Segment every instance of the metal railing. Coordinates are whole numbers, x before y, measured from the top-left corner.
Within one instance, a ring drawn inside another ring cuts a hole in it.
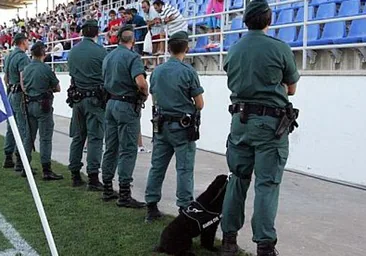
[[[193,45],[198,37],[220,36],[220,44],[219,51],[213,52],[208,51],[204,53],[188,53],[187,57],[206,56],[218,56],[219,58],[218,62],[219,70],[223,69],[224,56],[228,53],[224,49],[224,36],[232,34],[243,34],[249,30],[245,28],[239,29],[233,31],[225,28],[229,27],[228,21],[231,14],[242,14],[246,8],[244,0],[244,8],[232,10],[227,10],[221,13],[216,13],[186,17],[178,22],[187,22],[193,20],[192,27],[192,35],[190,35]],[[291,1],[271,3],[271,7],[296,3],[303,2],[304,14],[304,20],[301,22],[277,25],[270,26],[270,29],[278,29],[292,27],[303,27],[303,37],[302,39],[303,45],[298,47],[292,47],[292,51],[302,51],[302,69],[307,70],[307,58],[309,51],[314,50],[349,48],[366,48],[366,43],[334,44],[308,46],[308,38],[307,36],[308,26],[316,24],[323,24],[331,22],[356,20],[359,19],[366,19],[366,14],[362,14],[355,16],[330,18],[330,19],[309,20],[308,8],[309,4],[308,0],[289,0]],[[219,32],[197,34],[197,20],[220,15],[222,25]],[[163,42],[165,43],[165,52],[163,55],[155,56],[142,56],[142,59],[163,59],[165,62],[169,56],[167,43],[168,41],[168,29],[169,23],[165,27],[165,38],[151,41],[154,43]],[[47,43],[52,45],[52,47],[59,42],[63,42],[81,40],[82,36],[77,38],[60,40]],[[53,69],[55,64],[59,64],[66,63],[66,61],[54,61],[54,57],[50,63]],[[105,48],[112,48],[118,45],[106,45]],[[146,26],[135,28],[136,30],[148,28]],[[143,44],[145,41],[140,41],[135,44]],[[98,36],[105,36],[106,33],[102,33]],[[226,0],[223,6],[227,6],[227,0]],[[63,52],[67,52],[70,50],[66,50]],[[291,7],[294,8],[301,8],[299,7]]]

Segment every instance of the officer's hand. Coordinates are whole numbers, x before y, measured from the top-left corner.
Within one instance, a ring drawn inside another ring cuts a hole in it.
[[[288,85],[284,83],[282,83],[282,86],[284,86],[286,94],[287,96],[288,92]]]

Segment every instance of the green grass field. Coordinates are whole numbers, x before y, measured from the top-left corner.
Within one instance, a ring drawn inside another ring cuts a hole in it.
[[[97,256],[104,255],[156,255],[152,250],[157,243],[162,230],[173,218],[168,216],[162,221],[151,224],[144,223],[145,210],[122,209],[115,206],[114,202],[106,203],[100,200],[101,193],[87,192],[85,188],[72,188],[67,167],[57,163],[53,163],[53,169],[64,175],[65,179],[59,182],[46,182],[41,179],[41,173],[35,176],[36,181],[55,240],[60,255],[74,256],[79,255]],[[21,177],[11,169],[4,169],[0,168],[0,211],[28,243],[41,255],[50,255],[47,244],[28,184],[27,180]],[[202,249],[195,243],[195,252],[199,255],[209,256],[214,254]],[[0,251],[9,248],[10,244],[6,241],[4,236],[0,235]],[[34,154],[32,166],[40,170],[39,154]],[[2,164],[4,156],[0,154],[0,164]],[[3,146],[3,137],[0,137],[0,146]]]
[[[0,252],[5,250],[8,249],[12,248],[12,246],[9,241],[5,238],[3,234],[0,231]]]

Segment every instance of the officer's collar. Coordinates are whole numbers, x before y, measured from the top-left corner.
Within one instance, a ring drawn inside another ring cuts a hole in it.
[[[122,49],[126,49],[131,51],[131,49],[127,48],[125,45],[121,44],[120,45],[119,43],[118,48]]]
[[[262,31],[264,30],[249,30],[248,33],[249,34],[264,35],[266,34]]]
[[[173,56],[172,55],[168,61],[179,62],[183,62],[181,60]]]
[[[33,58],[32,61],[33,62],[42,63],[42,61],[38,59]]]
[[[84,37],[83,40],[85,40],[95,42],[93,38],[89,37]]]

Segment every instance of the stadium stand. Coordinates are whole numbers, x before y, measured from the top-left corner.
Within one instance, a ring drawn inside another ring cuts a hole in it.
[[[308,51],[316,52],[322,58],[328,58],[329,52],[333,47],[333,45],[337,45],[337,49],[344,51],[343,58],[354,57],[348,45],[359,44],[361,46],[354,46],[360,56],[359,63],[354,63],[353,67],[358,65],[360,69],[365,69],[365,46],[361,43],[366,42],[366,18],[348,18],[366,14],[365,0],[309,0],[308,14],[307,37]],[[242,19],[243,9],[245,5],[245,0],[227,0],[225,9],[228,13],[222,16],[223,25],[222,29],[223,35],[222,44],[214,48],[207,48],[209,41],[209,36],[205,35],[208,31],[206,26],[208,18],[204,17],[194,18],[198,16],[206,16],[206,9],[209,0],[167,0],[166,2],[176,7],[188,20],[190,33],[196,35],[190,46],[191,63],[195,64],[195,57],[201,54],[207,56],[207,61],[213,65],[208,68],[206,63],[204,69],[215,69],[219,67],[218,60],[215,56],[225,55],[231,45],[235,44],[246,32]],[[52,44],[56,42],[50,37],[51,26],[56,26],[58,34],[65,38],[69,35],[61,32],[63,27],[67,29],[73,26],[81,27],[82,21],[94,14],[99,20],[100,27],[104,31],[109,19],[108,14],[111,9],[117,10],[120,6],[118,2],[111,6],[91,3],[92,8],[78,5],[76,14],[72,5],[59,5],[54,12],[40,15],[41,21],[45,17],[43,29],[39,35],[43,41]],[[301,48],[303,46],[304,26],[299,24],[304,22],[304,1],[294,2],[289,3],[282,1],[280,5],[276,0],[270,0],[273,11],[272,22],[273,28],[269,29],[268,35],[284,41],[293,47],[298,60]],[[124,8],[135,8],[141,13],[142,11],[137,1],[130,1]],[[69,47],[65,47],[65,52],[58,63],[66,63]],[[98,44],[105,44],[104,35],[98,37]],[[313,59],[311,68],[320,68]],[[60,16],[62,12],[67,18],[65,22]],[[52,15],[56,15],[57,21],[52,22]],[[156,58],[156,56],[146,56],[143,58]],[[327,20],[341,18],[342,20],[329,21]],[[28,32],[34,28],[30,26]],[[158,58],[166,58],[165,55]],[[339,57],[336,62],[339,64]]]

